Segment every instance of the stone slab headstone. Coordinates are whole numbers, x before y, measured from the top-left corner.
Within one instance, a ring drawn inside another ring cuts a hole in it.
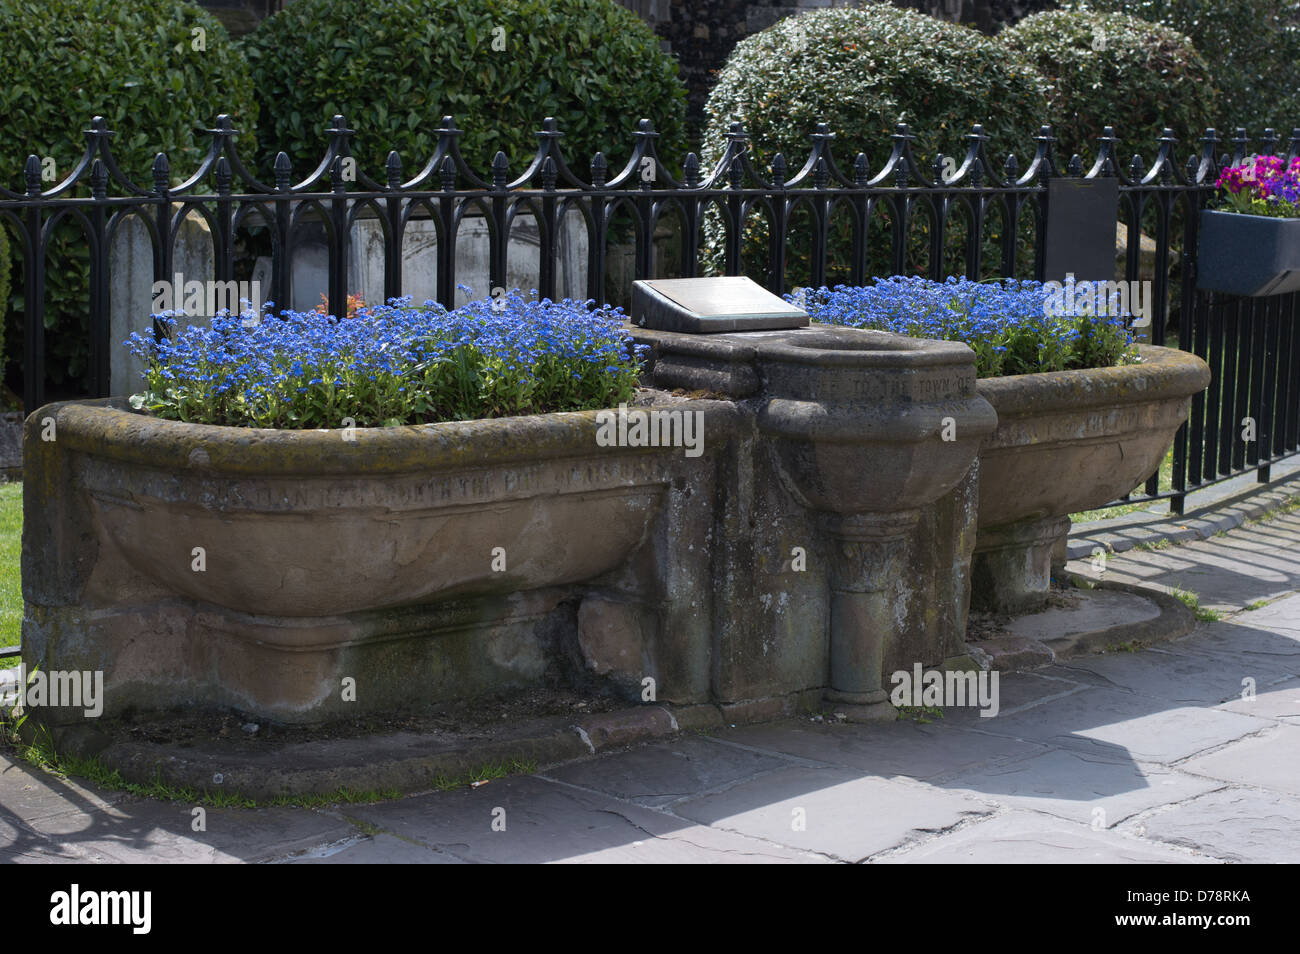
[[[125,343],[132,332],[146,333],[152,330],[154,267],[155,249],[147,226],[135,215],[128,215],[112,237],[109,250],[110,360],[110,395],[125,396],[142,389],[144,363],[126,350]],[[174,238],[173,275],[180,274],[185,282],[198,281],[206,284],[214,280],[214,243],[208,224],[198,214],[190,214],[183,220]],[[205,316],[192,315],[189,322],[200,325],[205,324]]]

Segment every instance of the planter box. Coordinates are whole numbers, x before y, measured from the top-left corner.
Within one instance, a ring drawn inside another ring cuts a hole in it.
[[[713,395],[689,400],[654,390],[642,411],[699,415],[703,445],[657,446],[601,439],[602,412],[592,411],[390,428],[301,431],[230,428],[166,421],[130,411],[118,400],[50,404],[29,416],[24,447],[23,658],[46,672],[101,672],[106,719],[178,707],[234,710],[258,721],[313,723],[411,711],[486,694],[559,685],[641,701],[720,705],[731,719],[788,712],[822,699],[885,710],[886,673],[961,660],[976,512],[975,459],[996,418],[976,389],[973,355],[965,346],[845,329],[807,329],[709,336],[639,332],[656,350],[655,383],[667,389],[684,377]],[[75,705],[43,708],[35,722],[58,727],[94,718]],[[941,436],[949,416],[960,420],[956,442]],[[55,421],[57,440],[39,439],[46,419]]]
[[[407,427],[342,430],[271,430],[197,425],[151,418],[110,401],[47,405],[27,420],[23,659],[48,670],[103,671],[107,715],[183,706],[221,706],[280,722],[317,722],[559,681],[577,626],[586,619],[589,668],[619,673],[630,688],[649,667],[688,702],[708,697],[708,663],[680,644],[707,648],[707,545],[711,463],[674,447],[601,447],[594,411]],[[727,408],[699,401],[715,440],[726,443]],[[670,555],[662,524],[671,510],[682,524]],[[674,481],[699,488],[697,502],[672,497]],[[54,418],[58,440],[40,441],[39,421]],[[662,605],[666,587],[683,596],[671,606]],[[76,713],[49,713],[46,720],[74,721]]]
[[[1052,550],[1070,529],[1068,514],[1098,508],[1130,491],[1156,470],[1187,413],[1190,397],[1208,386],[1211,371],[1202,359],[1177,349],[1139,345],[1140,363],[1119,367],[990,378],[979,381],[979,391],[997,411],[998,427],[981,447],[978,533],[972,606],[1004,612],[1020,611],[1046,602]]]
[[[1199,289],[1249,297],[1283,294],[1300,290],[1300,220],[1207,210],[1201,212],[1197,265],[1197,285]]]

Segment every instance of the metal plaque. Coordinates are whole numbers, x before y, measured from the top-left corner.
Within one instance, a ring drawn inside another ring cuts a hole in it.
[[[744,276],[651,280],[633,282],[631,318],[636,325],[650,329],[688,333],[712,333],[799,328],[809,324],[808,314]]]

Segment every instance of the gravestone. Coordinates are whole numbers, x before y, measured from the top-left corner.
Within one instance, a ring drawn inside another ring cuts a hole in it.
[[[124,396],[143,389],[144,362],[128,352],[124,344],[132,332],[148,333],[152,328],[155,249],[148,229],[136,215],[129,215],[121,223],[112,239],[108,255],[110,322],[110,395]],[[184,219],[175,236],[172,281],[177,272],[186,280],[206,283],[214,279],[214,244],[208,225],[199,215],[191,214]],[[206,316],[189,316],[189,323],[204,325]]]

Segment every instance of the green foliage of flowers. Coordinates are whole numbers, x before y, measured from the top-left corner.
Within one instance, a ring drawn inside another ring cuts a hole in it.
[[[1089,0],[1094,9],[1121,12],[1167,26],[1188,36],[1208,65],[1219,93],[1217,110],[1210,124],[1217,128],[1221,137],[1230,136],[1236,127],[1245,127],[1252,136],[1259,136],[1265,128],[1274,128],[1284,140],[1300,122],[1300,0]]]
[[[629,341],[619,309],[589,309],[590,302],[527,299],[516,292],[500,298],[471,302],[451,312],[432,302],[413,308],[405,298],[340,319],[314,312],[222,314],[207,329],[191,325],[180,331],[176,313],[159,315],[175,332],[159,342],[137,333],[127,342],[131,352],[147,360],[145,391],[132,397],[133,406],[164,418],[196,423],[271,428],[333,428],[349,426],[388,426],[602,408],[632,400],[639,372],[639,350]]]
[[[1169,127],[1182,142],[1198,140],[1215,115],[1215,75],[1188,37],[1174,29],[1121,13],[1080,10],[1056,10],[1035,14],[1002,31],[997,39],[1006,48],[1029,59],[1049,84],[1048,103],[1059,157],[1066,159],[1073,153],[1095,158],[1098,138],[1109,124],[1121,142],[1116,153],[1124,163],[1133,153],[1141,153],[1150,164],[1163,128]]]
[[[363,168],[380,180],[388,152],[396,149],[410,177],[434,154],[440,117],[451,114],[464,132],[458,145],[469,166],[486,178],[497,150],[504,151],[516,175],[536,152],[541,119],[553,115],[564,135],[560,145],[569,167],[585,178],[594,152],[604,151],[612,166],[630,157],[637,120],[649,117],[656,125],[660,155],[679,163],[685,128],[685,92],[674,57],[662,51],[649,25],[613,0],[298,0],[265,21],[243,42],[265,115],[261,167],[269,169],[277,150],[285,149],[300,175],[315,167],[327,143],[322,132],[331,116],[341,112],[356,130],[354,152]]]
[[[110,143],[117,165],[136,183],[149,188],[155,154],[167,152],[175,184],[194,171],[212,139],[201,131],[221,112],[231,113],[247,155],[253,154],[258,113],[247,67],[219,20],[193,3],[169,0],[0,0],[0,118],[0,183],[16,191],[25,191],[23,168],[28,155],[50,160],[58,182],[69,175],[84,152],[89,121],[100,114],[115,134]],[[89,330],[89,240],[75,224],[55,228],[48,253],[45,319],[48,373],[55,383],[81,383],[87,370]],[[6,337],[11,343],[21,341],[24,302],[14,294]],[[21,270],[14,270],[15,286],[22,282]],[[41,188],[51,189],[56,182],[44,181]]]
[[[862,287],[823,288],[786,297],[802,304],[815,322],[884,331],[915,337],[964,342],[974,351],[978,378],[1115,366],[1136,359],[1127,316],[1079,296],[1080,305],[1071,311],[1060,307],[1060,290],[1035,281],[976,282],[950,277],[944,284],[923,278],[896,276]]]

